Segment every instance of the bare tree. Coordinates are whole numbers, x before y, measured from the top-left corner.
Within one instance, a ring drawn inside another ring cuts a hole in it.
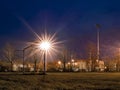
[[[118,71],[119,73],[120,69],[120,55],[118,54],[117,53],[114,57],[115,65],[114,66],[116,67],[116,71]]]
[[[61,51],[61,53],[59,53],[58,57],[63,63],[63,71],[65,71],[66,67],[65,68],[66,62],[66,60],[64,51]]]
[[[61,49],[61,52],[58,57],[59,57],[59,58],[63,63],[63,71],[66,71],[66,62],[70,59],[69,50],[65,48],[64,47],[62,51]]]
[[[37,55],[35,53],[34,58],[34,72],[37,72],[37,64],[38,58],[37,60]]]
[[[91,67],[92,71],[95,71],[96,59],[97,58],[96,51],[96,47],[95,43],[91,42],[89,42],[87,48],[86,52],[87,51],[89,55],[89,60],[91,63]]]
[[[38,58],[39,54],[39,50],[38,52],[37,49],[33,47],[26,50],[26,57],[29,61],[30,62],[34,63],[34,72],[36,73],[38,68],[38,64],[37,64],[39,59]]]
[[[11,72],[13,69],[13,65],[15,58],[15,50],[11,44],[7,43],[4,48],[3,51],[3,58],[8,61],[9,61],[11,65],[10,68]]]

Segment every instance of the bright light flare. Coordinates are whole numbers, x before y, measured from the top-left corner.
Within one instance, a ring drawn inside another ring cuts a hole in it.
[[[70,65],[70,62],[68,62],[68,65]]]
[[[47,51],[46,52],[46,56],[50,56],[48,57],[53,58],[53,55],[55,55],[60,51],[61,47],[59,46],[62,42],[63,44],[63,41],[57,41],[56,36],[55,38],[56,34],[55,32],[53,35],[49,34],[47,34],[47,32],[44,33],[39,36],[34,30],[24,19],[19,17],[19,18],[29,30],[33,33],[36,38],[36,41],[34,42],[29,42],[26,44],[31,45],[32,43],[33,47],[36,46],[38,46],[34,48],[36,49],[33,49],[32,53],[29,53],[31,54],[27,57],[30,57],[39,52],[39,50],[41,54],[42,52],[41,56],[43,56],[43,52],[44,54],[43,50],[40,49],[46,49]],[[44,41],[48,41],[45,43],[42,43],[42,42]],[[47,43],[48,42],[50,42],[50,44]],[[41,45],[39,44],[41,43]]]
[[[41,56],[39,57],[43,58],[44,53],[46,53],[46,59],[48,56],[50,60],[53,60],[56,56],[58,52],[59,54],[61,49],[60,44],[64,43],[62,42],[64,41],[57,41],[56,34],[57,33],[52,34],[52,35],[47,33],[47,32],[44,33],[39,36],[38,34],[34,32],[36,37],[37,37],[36,41],[34,42],[29,43],[34,45],[32,46],[35,46],[36,49],[35,50],[31,55],[31,56],[35,53],[40,52],[41,54],[40,53]]]
[[[39,46],[41,50],[45,50],[46,51],[50,49],[51,45],[51,43],[47,41],[42,41]]]
[[[70,60],[73,62],[74,62],[74,59]]]
[[[57,33],[52,34],[52,35],[47,33],[47,32],[44,33],[39,36],[37,33],[35,33],[37,37],[37,38],[36,42],[33,42],[34,46],[38,46],[35,48],[37,48],[36,52],[39,51],[40,51],[41,55],[42,58],[44,54],[45,52],[46,54],[46,58],[49,57],[49,59],[53,60],[53,58],[55,58],[57,54],[58,53],[59,53],[61,48],[60,45],[63,41],[57,41],[56,34]]]
[[[75,65],[78,65],[77,61],[76,63],[75,61]]]
[[[58,61],[59,66],[61,63],[61,61]]]

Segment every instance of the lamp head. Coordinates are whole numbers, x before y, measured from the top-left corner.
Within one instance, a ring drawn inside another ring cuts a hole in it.
[[[45,51],[49,50],[51,46],[50,42],[46,41],[42,41],[39,46],[41,50],[45,50]]]

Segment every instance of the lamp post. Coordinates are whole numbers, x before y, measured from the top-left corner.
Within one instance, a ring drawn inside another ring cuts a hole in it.
[[[26,47],[21,50],[15,50],[18,51],[22,51],[22,55],[23,63],[22,61],[23,65],[23,75],[25,71],[25,66],[24,68],[25,64],[25,50],[33,46],[31,45],[30,45]]]
[[[58,48],[57,44],[63,43],[61,42],[57,42],[55,38],[56,33],[52,35],[48,34],[47,33],[46,31],[43,35],[42,33],[41,36],[37,35],[37,33],[34,34],[38,37],[39,41],[39,42],[34,45],[37,45],[41,52],[43,56],[43,64],[44,62],[43,67],[44,65],[43,70],[43,74],[46,74],[46,60],[47,62],[46,58],[49,54],[50,56],[54,53],[52,52],[56,52],[57,53],[58,52],[57,48]]]
[[[46,53],[44,51],[44,70],[43,74],[46,74]]]
[[[46,41],[42,41],[39,45],[40,49],[43,50],[43,62],[44,64],[43,67],[44,65],[43,70],[43,74],[46,75],[46,56],[47,52],[50,48],[51,47],[51,43],[50,42],[45,40]]]
[[[61,61],[58,61],[58,66],[59,64],[58,69],[59,71],[61,68]]]
[[[75,65],[74,59],[71,60],[73,64],[73,68]]]
[[[71,60],[72,64],[72,70],[74,71],[75,66],[75,62],[74,59]]]
[[[100,24],[96,24],[97,32],[97,58],[96,62],[97,66],[96,65],[96,70],[99,71],[99,62],[98,64],[100,57],[100,34],[99,30],[100,28]]]
[[[68,62],[68,70],[70,73],[70,64],[72,63]]]
[[[96,24],[97,32],[97,61],[99,61],[100,55],[100,32],[99,34],[100,25],[98,24]]]

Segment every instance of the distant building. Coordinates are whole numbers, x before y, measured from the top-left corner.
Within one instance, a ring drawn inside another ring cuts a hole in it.
[[[23,64],[18,63],[14,63],[16,64],[13,64],[13,71],[22,71],[23,69]],[[24,65],[25,72],[26,71],[34,71],[34,65],[32,64],[28,64]]]
[[[84,60],[80,60],[76,63],[78,63],[78,67],[79,71],[88,71],[87,66],[87,62]]]
[[[105,66],[104,61],[98,61],[99,69],[99,71],[104,71],[105,70]]]
[[[79,60],[75,61],[73,64],[72,62],[72,67],[74,71],[87,71],[91,72],[92,70],[92,61],[88,60],[90,61],[84,60]],[[104,71],[105,70],[105,66],[104,61],[99,60],[99,61],[96,62],[94,66],[96,72],[97,71]]]

